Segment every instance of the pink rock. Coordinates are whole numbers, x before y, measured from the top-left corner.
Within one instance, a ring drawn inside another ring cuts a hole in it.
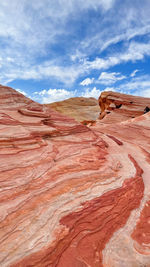
[[[150,260],[149,218],[150,182],[149,176],[150,170],[150,112],[144,114],[144,107],[149,105],[149,100],[113,93],[109,94],[109,101],[100,100],[101,112],[106,112],[104,119],[98,120],[90,127],[81,124],[73,119],[59,113],[48,107],[34,102],[9,87],[0,86],[0,201],[1,205],[0,210],[0,266],[41,266],[78,267],[89,266],[93,267],[106,266],[114,267],[149,266]],[[130,118],[128,107],[133,98],[136,103],[133,109],[135,118]],[[120,106],[120,108],[110,108],[111,103]],[[122,106],[127,106],[122,111]],[[108,108],[111,113],[107,114]],[[113,119],[108,121],[108,117]]]

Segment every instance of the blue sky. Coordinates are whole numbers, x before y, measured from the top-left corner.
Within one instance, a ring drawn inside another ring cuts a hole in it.
[[[0,5],[0,83],[14,88],[35,100],[41,103],[48,103],[65,99],[71,97],[79,96],[92,97],[98,97],[103,90],[110,90],[142,96],[150,97],[150,0],[44,0],[1,0]]]

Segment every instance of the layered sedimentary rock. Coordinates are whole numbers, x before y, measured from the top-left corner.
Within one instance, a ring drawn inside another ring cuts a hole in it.
[[[0,200],[1,205],[0,214],[0,241],[1,245],[0,266],[34,266],[81,267],[86,266],[97,267],[150,266],[149,204],[150,204],[150,116],[149,112],[138,117],[113,124],[106,124],[100,119],[92,127],[88,127],[45,106],[34,102],[10,88],[0,86],[0,185],[1,183]]]
[[[99,104],[101,109],[101,113],[100,114],[99,119],[103,119],[103,123],[112,123],[121,122],[125,120],[137,117],[144,114],[145,112],[150,110],[150,98],[139,97],[137,96],[127,95],[115,92],[108,91],[106,92],[102,92],[99,98]]]
[[[99,116],[99,106],[98,102],[95,98],[89,97],[91,98],[79,97],[75,97],[62,101],[53,103],[46,105],[53,109],[63,114],[73,118],[79,122],[86,121],[92,121],[96,120]]]

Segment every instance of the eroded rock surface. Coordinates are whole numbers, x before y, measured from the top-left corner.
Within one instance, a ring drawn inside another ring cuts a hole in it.
[[[104,124],[105,123],[112,123],[121,122],[125,120],[137,117],[146,113],[150,110],[149,108],[150,106],[150,98],[139,97],[137,96],[127,95],[115,92],[107,91],[109,92],[102,92],[99,98],[99,104],[101,109],[101,113],[100,114],[99,119],[103,119]]]
[[[22,267],[26,266],[79,267],[97,267],[101,266],[118,267],[128,266],[133,267],[150,266],[150,237],[149,232],[150,178],[150,112],[145,114],[125,121],[110,124],[106,124],[99,120],[91,127],[87,127],[45,106],[34,102],[10,88],[0,86],[0,182],[1,186],[0,197],[0,251],[0,266],[17,266]]]

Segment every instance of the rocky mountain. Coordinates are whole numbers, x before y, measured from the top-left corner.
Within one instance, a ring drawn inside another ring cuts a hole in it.
[[[8,87],[0,86],[0,201],[1,205],[0,212],[0,266],[24,267],[29,266],[44,267],[49,266],[54,267],[102,267],[133,267],[150,266],[150,113],[148,109],[150,105],[150,99],[129,96],[112,92],[104,92],[99,99],[101,112],[100,117],[93,126],[89,127],[78,122],[73,119],[55,111],[47,106],[36,103]]]

